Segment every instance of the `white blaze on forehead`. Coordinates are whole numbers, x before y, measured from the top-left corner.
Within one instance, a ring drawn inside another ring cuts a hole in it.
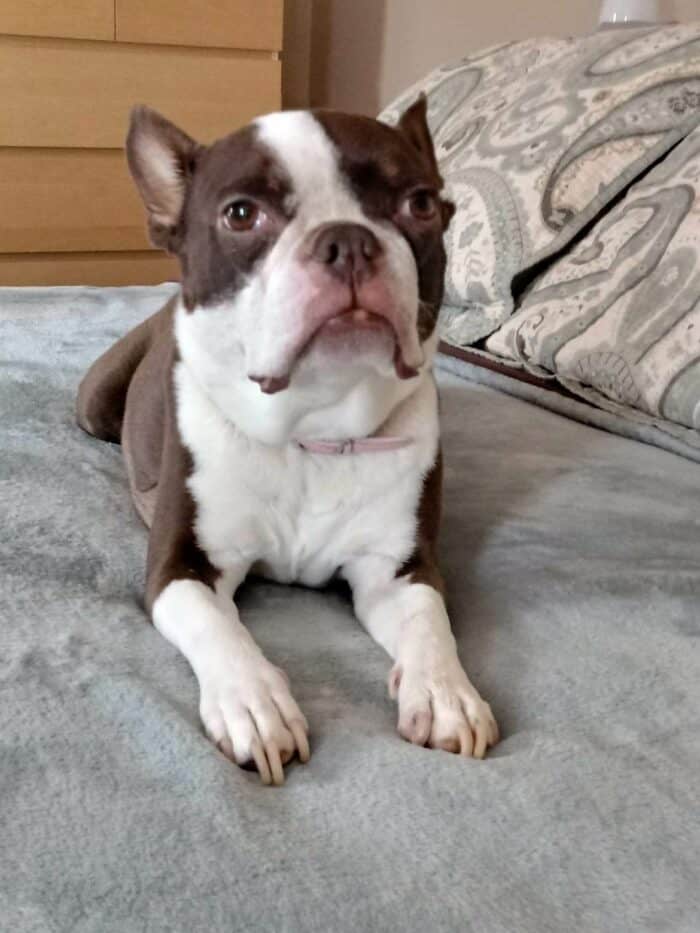
[[[350,299],[350,293],[339,295],[337,283],[313,267],[307,250],[317,230],[329,223],[358,223],[372,231],[383,247],[382,260],[376,276],[386,294],[386,306],[393,319],[404,366],[417,370],[426,359],[415,328],[418,309],[418,281],[415,261],[408,242],[389,220],[368,217],[340,167],[340,153],[320,122],[308,111],[275,113],[255,120],[259,143],[268,151],[290,180],[293,216],[237,300],[236,320],[239,339],[244,349],[245,371],[254,380],[288,379],[310,337]],[[385,352],[380,367],[385,378],[394,373],[394,361]]]
[[[255,121],[260,140],[273,154],[291,178],[295,207],[300,208],[305,216],[332,219],[357,220],[363,218],[359,203],[349,189],[339,168],[339,155],[337,149],[320,124],[311,113],[302,111],[290,111],[267,115]]]

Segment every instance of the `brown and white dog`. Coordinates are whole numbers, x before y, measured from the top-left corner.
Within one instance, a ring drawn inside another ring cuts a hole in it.
[[[267,660],[239,619],[232,596],[248,573],[317,587],[338,576],[350,584],[357,618],[394,660],[388,684],[398,703],[398,732],[413,743],[480,758],[497,739],[496,720],[463,671],[448,620],[435,553],[440,507],[441,469],[436,389],[431,372],[445,267],[443,236],[454,208],[439,196],[442,187],[422,99],[407,111],[395,129],[368,118],[329,112],[289,112],[269,115],[209,146],[202,146],[149,108],[135,109],[127,142],[128,163],[147,210],[152,241],[179,257],[183,283],[178,297],[107,351],[84,377],[78,397],[78,423],[95,437],[122,443],[134,502],[149,529],[146,605],[158,630],[186,656],[199,682],[204,730],[223,752],[240,765],[255,764],[264,783],[283,783],[283,767],[296,753],[303,762],[309,758],[308,727],[283,673]]]

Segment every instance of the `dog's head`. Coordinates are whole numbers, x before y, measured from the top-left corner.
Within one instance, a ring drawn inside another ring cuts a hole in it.
[[[442,297],[445,262],[443,235],[454,208],[439,196],[442,185],[426,120],[426,101],[421,98],[406,112],[395,129],[368,118],[324,111],[279,113],[266,116],[210,146],[202,146],[153,111],[138,107],[133,113],[127,144],[128,163],[147,209],[152,241],[178,257],[182,268],[182,306],[178,312],[177,331],[181,353],[225,414],[259,439],[276,444],[292,437],[345,437],[372,434],[429,369],[436,342],[435,325]]]

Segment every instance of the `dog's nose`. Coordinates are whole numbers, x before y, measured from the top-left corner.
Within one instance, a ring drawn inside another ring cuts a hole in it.
[[[351,223],[335,223],[326,225],[319,230],[314,239],[311,250],[311,259],[327,267],[328,271],[346,281],[362,281],[374,272],[376,260],[380,257],[382,250],[380,242],[370,229],[359,224]]]

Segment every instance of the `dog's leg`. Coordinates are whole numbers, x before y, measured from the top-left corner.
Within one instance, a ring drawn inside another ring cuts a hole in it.
[[[172,327],[170,302],[167,306],[130,331],[94,362],[82,380],[78,392],[76,411],[79,425],[88,433],[100,439],[120,443],[127,393],[133,376],[157,336]]]
[[[146,603],[157,629],[187,657],[200,685],[200,712],[206,733],[220,750],[239,765],[255,764],[264,783],[282,784],[284,778],[283,765],[297,753],[302,762],[309,759],[308,724],[291,694],[285,674],[266,659],[241,621],[231,597],[249,569],[247,562],[221,573],[198,546],[194,530],[195,507],[186,482],[192,468],[190,456],[181,441],[173,416],[173,396],[169,391],[166,406],[165,436],[156,508],[149,541]]]
[[[176,579],[169,583],[155,600],[152,613],[155,626],[188,660],[197,678],[200,688],[200,714],[206,733],[225,755],[240,765],[255,764],[264,783],[282,784],[284,780],[283,766],[297,753],[301,761],[308,761],[309,755],[306,721],[290,692],[288,681],[282,671],[269,662],[241,622],[236,608],[230,597],[230,577],[227,586],[213,590],[203,582],[190,579]]]
[[[389,558],[368,556],[354,561],[342,570],[352,589],[356,614],[371,636],[385,649],[395,662],[389,677],[389,689],[399,708],[398,730],[403,737],[413,743],[479,758],[498,740],[498,729],[489,705],[483,700],[469,680],[459,659],[442,594],[433,584],[416,581],[440,578],[435,566],[419,565],[408,576],[396,576],[399,569]]]

